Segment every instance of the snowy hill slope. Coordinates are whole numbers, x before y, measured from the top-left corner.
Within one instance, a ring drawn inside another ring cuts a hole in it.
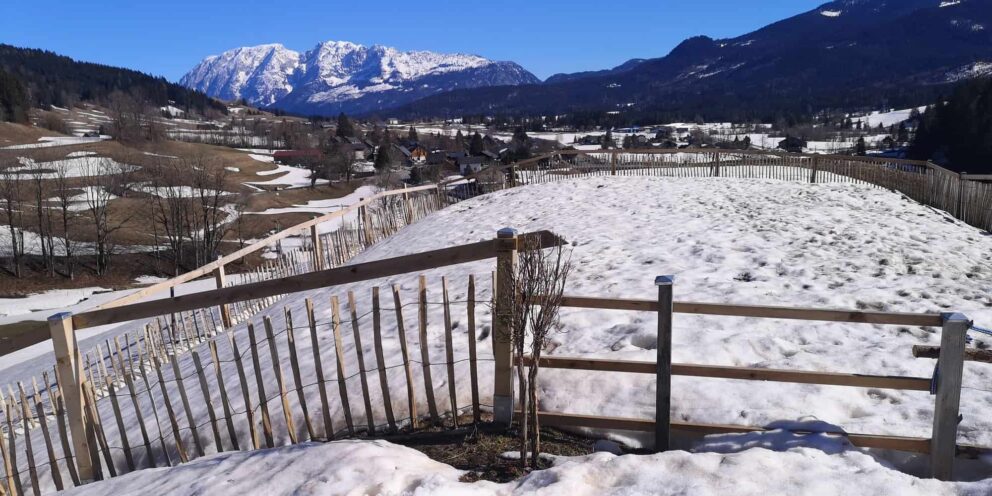
[[[483,86],[528,84],[540,82],[536,77],[512,62],[495,62],[475,55],[445,54],[427,51],[400,51],[394,48],[376,45],[370,47],[342,41],[327,41],[302,54],[277,44],[238,48],[205,59],[182,78],[180,84],[228,101],[243,98],[253,105],[268,106],[309,114],[317,113],[332,114],[341,111],[356,113],[379,110],[402,104],[424,96],[459,88],[471,88]]]
[[[886,190],[847,184],[810,184],[722,178],[686,179],[601,177],[516,188],[469,200],[435,213],[359,255],[354,264],[492,238],[500,227],[511,226],[523,231],[550,229],[571,241],[576,268],[567,293],[582,296],[653,298],[655,275],[674,274],[676,300],[917,312],[960,311],[987,327],[992,321],[992,237]],[[676,314],[674,324],[674,362],[924,377],[933,373],[933,361],[911,358],[911,345],[938,343],[939,329],[711,317]],[[811,417],[851,432],[929,437],[934,399],[925,392],[898,391],[677,377],[673,379],[673,418],[684,421],[761,426]],[[418,273],[297,294],[264,312],[282,330],[285,304],[305,330],[304,295],[315,301],[321,355],[334,425],[342,430],[345,420],[334,376],[335,350],[330,330],[329,298],[355,291],[361,330],[371,329],[370,287],[378,284],[384,291],[382,327],[384,364],[377,364],[371,338],[362,342],[367,370],[385,367],[397,417],[406,417],[405,378],[389,286],[400,287],[409,347],[418,350],[415,297]],[[439,276],[447,276],[452,304],[457,403],[463,408],[470,403],[465,299],[468,273],[477,275],[479,379],[483,404],[492,396],[489,293],[492,260],[429,271],[427,338],[432,365],[434,395],[444,408],[449,403]],[[647,418],[654,417],[654,378],[590,372],[544,370],[541,376],[541,409],[549,411]],[[657,321],[653,314],[567,309],[562,314],[562,331],[553,337],[552,355],[654,361]],[[959,443],[992,446],[992,421],[984,412],[991,399],[992,366],[969,363],[965,368]],[[358,424],[365,423],[351,327],[346,325],[343,350],[352,413]],[[319,404],[310,337],[302,330],[296,336],[307,404]],[[269,403],[277,446],[289,441],[276,398]],[[381,426],[385,421],[379,386],[370,378],[374,421]],[[226,378],[238,375],[225,339],[220,340],[220,361]],[[872,454],[918,474],[920,458]],[[417,401],[422,414],[427,402],[420,365],[413,370]],[[265,356],[259,372],[274,392],[277,376]],[[992,466],[972,461],[971,476],[990,477]],[[232,331],[242,351],[249,347],[244,325]],[[244,414],[235,414],[242,445],[248,445]],[[184,377],[193,378],[196,368],[187,355],[180,365]],[[129,438],[137,439],[137,420],[132,415],[124,419]],[[720,451],[747,449],[753,445],[739,441],[721,444]],[[196,401],[191,410],[196,419],[207,419],[206,405]],[[638,446],[644,438],[614,432],[611,436]],[[213,404],[221,404],[215,378],[208,377]],[[281,357],[289,356],[283,332],[275,340]],[[234,413],[245,409],[237,392],[231,398]],[[178,397],[169,370],[165,370],[170,397]],[[817,441],[797,436],[788,445],[801,446]],[[120,439],[114,424],[107,422],[107,438]],[[162,406],[140,397],[146,412]],[[99,407],[111,419],[111,409],[105,400]],[[255,375],[251,362],[245,361],[247,377]],[[294,393],[290,394],[292,409],[300,412]]]

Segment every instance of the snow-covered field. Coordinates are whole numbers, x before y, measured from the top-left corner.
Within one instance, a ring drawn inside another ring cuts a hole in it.
[[[99,137],[77,137],[73,136],[57,137],[40,137],[37,143],[14,145],[1,148],[3,149],[20,149],[43,148],[58,146],[63,146],[74,145],[98,142],[102,140],[112,139],[110,136],[103,135]]]
[[[487,496],[520,495],[619,496],[657,495],[662,496],[796,496],[800,495],[927,496],[978,496],[992,493],[992,482],[970,483],[945,483],[920,479],[889,469],[868,456],[853,451],[832,455],[810,448],[795,448],[783,453],[757,448],[734,454],[671,452],[661,454],[616,456],[608,453],[556,458],[554,468],[534,472],[512,483],[500,484],[484,481],[469,483],[458,481],[465,472],[431,459],[415,450],[383,441],[341,441],[323,444],[306,444],[257,452],[220,454],[171,469],[150,469],[66,492],[72,496],[141,495],[153,486],[157,495],[209,494],[217,496],[240,496],[251,494],[274,496],[331,494],[355,496],[444,495]]]
[[[18,158],[22,166],[6,169],[25,178],[56,179],[60,176],[57,171],[61,170],[66,178],[91,177],[115,174],[121,171],[134,171],[139,167],[128,164],[122,164],[110,158],[105,157],[78,156],[52,162],[37,162],[30,158],[24,157]]]
[[[571,242],[576,269],[569,283],[568,294],[606,297],[655,298],[654,276],[674,273],[676,300],[913,312],[960,311],[987,327],[992,320],[992,236],[886,190],[851,184],[813,184],[719,178],[601,177],[516,188],[465,201],[435,213],[362,253],[353,264],[493,238],[497,230],[508,225],[523,232],[550,228]],[[651,457],[594,456],[527,477],[516,486],[458,485],[454,469],[422,460],[437,472],[423,482],[395,485],[424,493],[513,492],[544,489],[546,494],[638,494],[648,488],[679,494],[835,494],[862,491],[866,494],[953,494],[955,487],[920,481],[882,467],[868,455],[916,474],[923,473],[920,457],[863,452],[823,455],[822,436],[794,436],[783,446],[773,438],[723,437],[695,447],[701,450],[743,453],[723,455],[673,453]],[[934,361],[911,358],[911,346],[939,342],[938,329],[679,315],[674,320],[674,362],[905,376],[931,377]],[[671,415],[681,421],[759,426],[813,418],[849,432],[929,437],[934,399],[926,392],[915,392],[674,377]],[[367,482],[368,492],[390,493],[394,479],[407,480],[403,460],[377,471],[371,457],[403,456],[400,448],[383,448],[390,453],[333,452],[349,443],[312,448],[288,447],[272,462],[259,453],[228,455],[175,469],[169,480],[202,485],[209,473],[219,493],[242,491],[296,470],[301,493],[334,492],[321,484],[368,467]],[[297,316],[306,316],[303,295],[315,299],[322,359],[335,427],[345,425],[334,376],[335,350],[328,327],[330,297],[355,290],[362,331],[370,332],[370,286],[384,287],[383,348],[397,418],[405,416],[404,374],[388,285],[397,284],[402,290],[408,345],[419,350],[414,301],[418,273],[297,294],[264,312],[281,328],[284,304]],[[427,335],[437,401],[445,410],[448,400],[439,276],[447,275],[452,307],[458,405],[470,404],[465,320],[466,276],[475,273],[478,285],[479,381],[484,404],[492,395],[489,297],[492,260],[429,271]],[[543,370],[541,377],[541,408],[548,411],[629,417],[654,418],[654,378],[593,372]],[[549,351],[552,355],[654,361],[657,318],[651,313],[566,309]],[[992,365],[966,364],[959,443],[992,446],[992,421],[986,413],[992,398]],[[304,331],[296,336],[308,405],[319,404],[312,361],[312,343]],[[358,376],[346,379],[356,424],[364,419]],[[124,491],[138,480],[170,484],[160,470],[111,481]],[[229,470],[259,473],[256,463],[272,463],[264,477],[227,483]],[[270,404],[277,444],[288,443],[277,400]],[[310,449],[328,452],[306,460],[320,460],[327,472],[317,474],[298,460]],[[992,465],[979,460],[968,465],[966,478],[990,477]],[[355,374],[355,344],[348,330],[343,347],[347,370]],[[370,377],[374,420],[385,423],[378,386]],[[226,377],[237,376],[225,341],[221,343],[221,364]],[[419,365],[413,372],[421,412],[427,404]],[[636,446],[647,441],[637,434],[600,433]],[[370,337],[362,345],[368,370],[377,367]],[[10,369],[0,360],[0,375],[17,380],[27,364]],[[748,448],[761,446],[820,448],[774,453]],[[232,331],[243,351],[249,344],[243,324]],[[136,419],[125,413],[129,438],[137,439]],[[263,379],[274,386],[275,372],[263,362]],[[193,416],[206,419],[205,405],[195,401]],[[243,414],[235,422],[244,441],[247,428]],[[108,438],[119,439],[115,426],[105,421]],[[193,375],[195,365],[183,359],[183,375]],[[288,356],[284,338],[276,339],[282,358]],[[240,395],[233,394],[232,410],[242,411]],[[988,494],[988,486],[974,486],[972,494]],[[593,485],[590,493],[578,491],[579,484]],[[613,486],[636,484],[626,493]],[[214,385],[212,402],[221,401]]]

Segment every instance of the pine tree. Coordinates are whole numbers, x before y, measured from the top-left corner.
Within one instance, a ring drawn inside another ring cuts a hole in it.
[[[485,148],[484,142],[482,136],[477,132],[475,132],[470,140],[469,155],[474,156],[481,155]]]
[[[373,165],[375,169],[380,171],[389,169],[392,165],[392,151],[391,149],[392,145],[387,140],[379,146],[376,155],[375,160]]]
[[[408,141],[411,143],[415,143],[419,142],[419,138],[418,133],[415,127],[411,125],[408,131]]]
[[[611,149],[614,145],[613,136],[611,130],[607,130],[606,134],[602,137],[601,145],[602,149]]]
[[[355,137],[355,129],[353,123],[342,111],[337,118],[337,125],[336,136],[341,137]]]
[[[858,156],[865,156],[867,152],[866,147],[866,142],[863,136],[859,137],[856,143],[855,151]]]

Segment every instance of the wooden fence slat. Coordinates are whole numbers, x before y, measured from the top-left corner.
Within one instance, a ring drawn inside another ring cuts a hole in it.
[[[419,340],[421,354],[422,368],[429,411],[432,423],[436,425],[440,423],[432,382],[430,356],[429,356],[428,333],[427,296],[426,277],[422,274],[419,278],[418,300]]]
[[[477,424],[481,421],[480,399],[478,383],[476,336],[475,309],[475,282],[474,275],[469,274],[467,298],[467,316],[470,377],[473,407],[473,422]]]
[[[356,354],[362,391],[368,426],[368,435],[373,435],[375,431],[375,426],[370,395],[365,367],[364,355],[362,343],[356,304],[353,291],[349,291],[347,295],[349,309],[351,317]]]
[[[83,386],[85,394],[87,398],[86,405],[90,419],[90,424],[94,431],[95,438],[103,455],[107,469],[111,477],[116,477],[118,474],[109,448],[109,444],[106,437],[92,385],[84,382]]]
[[[224,451],[219,430],[217,417],[211,399],[209,388],[206,379],[206,375],[199,354],[197,350],[193,350],[191,354],[194,364],[197,378],[207,411],[211,426],[217,452],[219,453]]]
[[[143,414],[135,390],[133,379],[134,375],[132,370],[132,373],[125,375],[125,383],[138,424],[145,452],[151,468],[155,468],[156,464],[154,455],[151,449],[151,442],[146,428]]]
[[[396,431],[396,426],[395,419],[392,407],[391,396],[388,383],[388,375],[385,363],[382,341],[379,290],[378,286],[372,288],[373,326],[373,337],[376,360],[382,395],[384,408],[387,420],[387,424],[390,431]]]
[[[37,417],[42,431],[49,463],[51,477],[56,490],[60,491],[64,489],[63,481],[60,469],[47,423],[47,417],[44,410],[44,405],[39,396],[35,394],[36,401],[35,405]]]
[[[171,467],[173,463],[172,457],[165,443],[165,436],[163,432],[161,422],[152,389],[151,382],[148,378],[149,371],[143,367],[141,369],[141,377],[149,398],[151,409],[157,430],[160,446],[165,457],[166,465]],[[159,360],[157,356],[152,355],[149,367],[154,369]]]
[[[267,404],[267,398],[264,385],[264,379],[262,375],[258,353],[258,347],[253,324],[249,323],[247,327],[249,335],[250,347],[255,378],[258,391],[259,403],[261,414],[263,433],[265,439],[266,447],[270,448],[274,447],[274,440],[272,430],[271,419]]]
[[[177,419],[169,397],[168,391],[164,377],[161,370],[161,365],[157,358],[153,358],[153,366],[157,375],[158,380],[161,392],[161,396],[166,408],[173,434],[178,454],[181,462],[186,463],[189,459],[184,443],[181,436]]]
[[[32,415],[28,406],[27,398],[22,384],[19,381],[18,385],[20,396],[21,415],[24,434],[23,436],[25,448],[25,454],[28,464],[29,476],[33,493],[37,496],[40,495],[40,486],[37,468],[33,450],[33,446],[31,433]],[[16,398],[11,394],[11,403],[16,405]]]
[[[310,440],[315,440],[317,438],[306,402],[306,398],[298,358],[295,333],[291,310],[286,306],[284,310],[286,325],[287,341],[290,357],[290,362],[298,399],[303,415],[305,426]],[[323,387],[319,383],[317,387]]]
[[[259,449],[261,446],[255,422],[255,418],[249,391],[249,387],[243,365],[241,356],[233,333],[228,333],[227,336],[238,375],[239,383],[243,401],[245,407],[246,417],[249,429],[249,434],[253,449]]]
[[[66,416],[63,399],[59,390],[55,397],[55,420],[57,424],[57,431],[59,435],[62,451],[65,457],[65,462],[74,486],[78,486],[80,482],[75,465],[75,461],[70,444],[66,425]],[[0,448],[4,448],[2,440],[0,440]]]
[[[298,439],[292,413],[288,398],[288,393],[276,343],[274,339],[274,333],[270,317],[264,316],[263,323],[269,348],[272,367],[276,376],[278,388],[288,434],[291,444],[298,444]]]
[[[8,447],[6,450],[5,465],[11,494],[20,496],[24,494],[22,481],[18,472],[17,452],[16,435],[13,422],[13,416],[11,410],[14,409],[0,391],[0,400],[3,404],[7,427]]]
[[[192,437],[195,450],[198,457],[204,456],[204,450],[198,432],[198,428],[194,417],[191,410],[190,404],[184,383],[184,378],[181,373],[178,357],[173,357],[172,366],[174,377],[180,396],[181,401]]]
[[[233,420],[233,415],[220,360],[217,345],[215,339],[210,339],[209,346],[214,372],[217,382],[221,398],[223,412],[228,434],[233,450],[240,451],[240,445],[234,425]]]
[[[414,388],[414,380],[404,325],[402,307],[399,288],[395,283],[392,287],[398,334],[398,338],[400,342],[402,359],[405,373],[407,389],[408,403],[411,426],[415,430],[418,426],[418,422],[415,393]]]
[[[347,391],[345,366],[344,361],[344,353],[340,327],[340,313],[339,302],[337,296],[331,296],[332,318],[332,329],[335,346],[337,374],[338,387],[349,435],[354,436],[355,432]]]
[[[317,323],[312,300],[306,297],[305,302],[310,332],[311,344],[318,389],[321,405],[321,414],[323,419],[324,435],[325,440],[330,440],[334,439],[334,430],[329,408],[329,404],[321,359],[319,340],[317,332]]]
[[[445,333],[446,363],[447,367],[447,377],[449,389],[449,397],[452,416],[453,427],[458,428],[458,422],[457,391],[455,379],[455,370],[452,329],[449,296],[446,282],[446,278],[442,275],[442,288],[443,314]]]
[[[127,438],[126,432],[117,395],[109,379],[107,379],[106,385],[108,389],[112,407],[116,423],[121,441],[126,464],[129,472],[135,471],[135,465],[129,442]]]

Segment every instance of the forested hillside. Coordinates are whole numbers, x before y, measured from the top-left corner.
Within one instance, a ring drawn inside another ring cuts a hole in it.
[[[924,115],[910,151],[913,157],[919,159],[931,159],[957,171],[979,174],[992,174],[992,79],[979,79],[960,85],[946,102],[939,103],[929,109]]]
[[[0,44],[0,120],[13,121],[26,121],[25,99],[30,106],[46,108],[51,105],[65,107],[81,101],[104,103],[112,92],[119,91],[128,93],[149,104],[161,106],[171,104],[179,108],[203,113],[208,109],[225,112],[224,105],[199,92],[188,89],[161,78],[131,70],[78,61],[48,51],[22,48]]]

